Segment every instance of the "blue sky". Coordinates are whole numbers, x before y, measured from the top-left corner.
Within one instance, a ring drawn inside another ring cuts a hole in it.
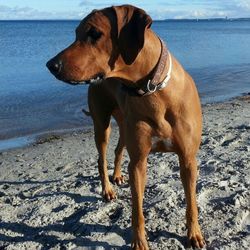
[[[113,5],[130,4],[135,5],[144,9],[151,15],[153,19],[161,19],[172,18],[176,19],[185,18],[200,18],[223,17],[235,18],[242,17],[250,17],[250,0],[230,0],[226,1],[222,0],[195,0],[191,1],[181,0],[174,0],[170,1],[162,0],[133,0],[129,1],[113,0],[94,0],[96,1],[88,0],[0,0],[0,20],[17,19],[80,19],[82,18],[93,9],[97,9]]]

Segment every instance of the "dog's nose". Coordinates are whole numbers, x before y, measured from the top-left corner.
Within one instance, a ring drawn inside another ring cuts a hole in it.
[[[62,61],[60,59],[52,58],[52,59],[48,61],[46,65],[48,69],[49,69],[52,74],[57,75],[59,74],[62,68]]]

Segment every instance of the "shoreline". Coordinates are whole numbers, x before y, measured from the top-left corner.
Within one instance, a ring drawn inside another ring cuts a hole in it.
[[[57,136],[58,138],[75,133],[83,133],[92,129],[93,129],[93,127],[89,125],[89,126],[73,128],[69,129],[63,129],[50,131],[46,131],[38,133],[16,137],[11,138],[3,140],[0,140],[0,153],[25,147],[28,147],[35,144],[39,144],[39,141],[48,141],[54,138],[55,140]]]
[[[118,197],[115,201],[107,203],[102,200],[100,183],[97,165],[97,153],[94,141],[94,131],[90,131],[68,134],[58,137],[43,138],[35,144],[29,146],[11,150],[0,153],[0,248],[8,249],[129,249],[131,233],[131,196],[128,181],[127,167],[129,160],[127,153],[124,157],[122,172],[126,179],[126,183],[120,187],[113,185]],[[203,106],[203,127],[202,142],[198,155],[198,160],[200,168],[197,186],[197,197],[199,209],[199,219],[207,244],[206,249],[249,249],[250,235],[250,213],[249,209],[250,191],[250,133],[250,94],[230,101]],[[147,183],[145,192],[144,209],[149,245],[151,250],[164,249],[186,249],[185,202],[184,193],[180,179],[178,162],[176,154],[166,153],[150,154],[148,160]],[[118,140],[118,131],[114,125],[111,136],[107,156],[110,177],[113,171],[114,150]]]
[[[66,129],[62,129],[50,131],[46,131],[38,133],[20,136],[21,137],[14,137],[3,140],[0,140],[0,153],[3,152],[11,150],[29,146],[37,142],[38,141],[36,140],[50,138],[48,137],[64,136],[68,134],[83,132],[93,129],[93,125],[89,125],[87,126],[74,128]],[[238,100],[250,96],[250,93],[242,93],[240,96],[234,97],[227,100],[221,101],[202,104],[202,108],[207,106],[208,105],[214,105],[221,104]]]

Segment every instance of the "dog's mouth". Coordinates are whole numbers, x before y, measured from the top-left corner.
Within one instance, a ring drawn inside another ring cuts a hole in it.
[[[72,85],[88,84],[98,84],[104,80],[105,79],[105,75],[103,73],[99,73],[89,79],[85,80],[63,80],[63,81]]]

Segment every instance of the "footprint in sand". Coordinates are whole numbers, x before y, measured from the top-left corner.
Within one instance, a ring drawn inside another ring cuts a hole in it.
[[[237,143],[242,139],[239,137],[235,137],[228,139],[224,140],[222,144],[220,145],[224,147],[227,146],[231,146],[229,145]]]
[[[0,191],[0,198],[6,196],[6,194],[5,193]]]
[[[69,206],[66,205],[61,205],[57,207],[52,209],[52,212],[57,213],[63,210]]]
[[[246,211],[246,212],[242,214],[241,226],[242,230],[244,230],[249,231],[250,229],[250,212],[248,211]]]
[[[203,161],[202,161],[200,165],[201,165],[201,169],[200,173],[203,177],[204,174],[206,176],[212,174],[216,171],[216,167],[217,167],[220,161],[215,159],[209,159],[211,160]]]
[[[123,212],[123,207],[119,207],[117,208],[113,211],[111,213],[109,216],[110,220],[111,218],[112,223],[114,223],[119,220],[120,217],[121,219]]]
[[[71,163],[68,163],[64,166],[60,166],[56,168],[56,171],[61,171],[62,170],[64,172],[68,171],[70,169],[74,166],[74,162],[69,162]]]
[[[209,203],[211,198],[211,193],[212,195],[213,191],[210,187],[210,189],[202,188],[199,192],[197,201],[198,199],[199,209],[202,211],[207,211],[209,207],[207,204]]]
[[[236,126],[235,129],[242,130],[250,130],[250,123],[249,125],[245,124],[241,124],[243,125]]]

